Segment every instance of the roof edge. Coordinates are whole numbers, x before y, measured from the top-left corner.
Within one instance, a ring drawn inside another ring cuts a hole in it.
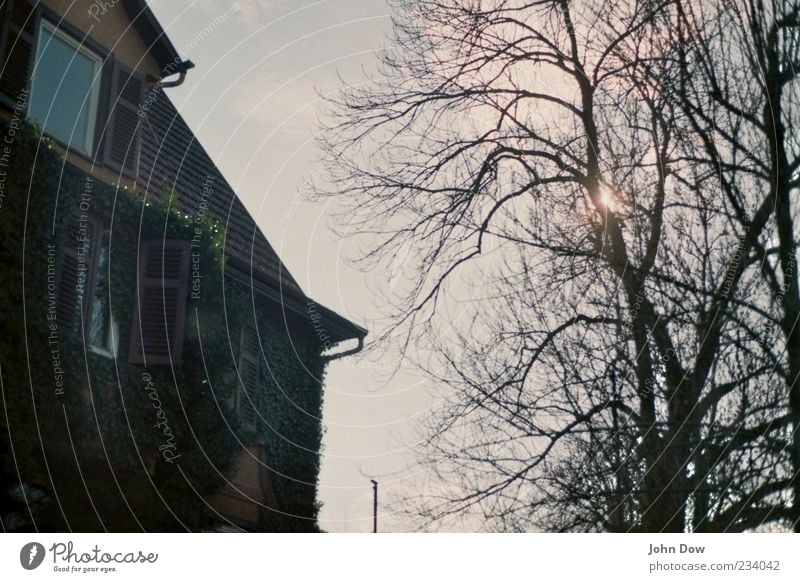
[[[258,293],[274,303],[293,313],[309,320],[310,330],[313,323],[311,313],[315,310],[321,317],[323,331],[330,335],[334,343],[338,343],[351,339],[364,339],[368,334],[368,330],[356,324],[305,295],[283,286],[277,287],[257,269],[252,269],[248,264],[237,258],[230,255],[226,255],[225,267],[226,273],[239,282],[250,287]]]

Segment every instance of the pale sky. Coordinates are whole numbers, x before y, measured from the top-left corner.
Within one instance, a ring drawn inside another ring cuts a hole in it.
[[[315,160],[320,156],[313,143],[317,117],[325,106],[317,97],[339,89],[339,75],[352,82],[363,80],[363,70],[375,70],[377,49],[388,42],[389,10],[383,0],[242,0],[238,3],[215,0],[152,0],[148,2],[182,57],[195,62],[184,85],[168,92],[196,135],[241,197],[294,277],[310,297],[376,333],[372,324],[380,312],[375,304],[375,282],[392,274],[356,272],[347,262],[348,242],[340,240],[330,229],[331,208],[304,200],[297,192],[303,179],[317,171]],[[320,496],[324,505],[320,520],[322,528],[334,532],[366,532],[372,529],[372,495],[370,478],[380,481],[380,499],[427,487],[409,448],[414,439],[413,422],[427,411],[431,401],[424,380],[405,368],[389,381],[388,377],[394,362],[351,357],[331,364],[326,378],[323,423],[325,430]],[[405,531],[411,526],[402,516],[381,514],[379,529],[386,531]]]

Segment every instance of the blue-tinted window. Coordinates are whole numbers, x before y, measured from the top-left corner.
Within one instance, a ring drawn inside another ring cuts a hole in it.
[[[29,117],[39,123],[47,133],[76,149],[88,154],[92,152],[94,131],[97,111],[97,97],[99,86],[100,59],[67,36],[57,31],[48,23],[43,23],[40,31],[32,83]]]

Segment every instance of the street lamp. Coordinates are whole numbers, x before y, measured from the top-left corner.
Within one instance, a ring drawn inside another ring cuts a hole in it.
[[[377,533],[377,518],[378,496],[378,482],[373,479],[371,479],[373,490],[373,533]]]

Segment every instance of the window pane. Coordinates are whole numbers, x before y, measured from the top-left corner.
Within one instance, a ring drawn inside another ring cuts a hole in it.
[[[110,319],[108,275],[109,257],[108,234],[106,231],[102,238],[95,273],[94,284],[91,297],[90,308],[89,343],[93,346],[104,349],[108,349],[110,345]]]
[[[81,331],[81,318],[83,313],[84,299],[87,293],[88,276],[93,250],[95,236],[93,223],[82,221],[77,215],[71,215],[69,219],[63,259],[60,273],[58,297],[58,318],[59,324],[79,335]]]
[[[46,26],[40,29],[40,38],[32,86],[30,109],[30,116],[42,125],[47,132],[85,151],[89,150],[91,143],[89,132],[92,100],[90,96],[96,68],[96,62],[54,34]]]

